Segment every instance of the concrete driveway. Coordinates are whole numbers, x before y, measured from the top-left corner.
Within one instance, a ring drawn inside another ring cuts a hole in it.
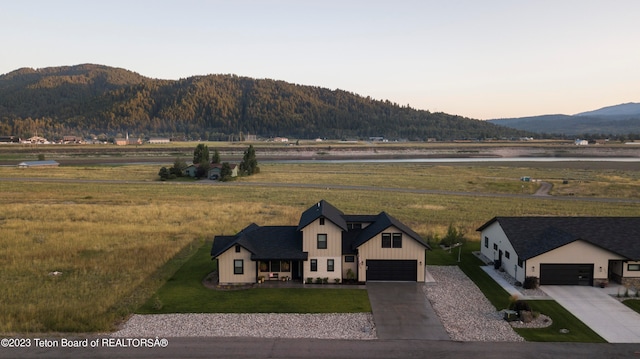
[[[451,340],[426,297],[422,288],[426,284],[422,283],[397,282],[367,282],[366,287],[371,305],[377,333],[378,339],[402,339]]]
[[[610,343],[640,343],[640,315],[624,305],[601,288],[585,286],[541,286],[540,288],[561,305]]]

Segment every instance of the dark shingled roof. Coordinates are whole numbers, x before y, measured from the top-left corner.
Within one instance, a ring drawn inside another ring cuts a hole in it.
[[[251,260],[307,260],[307,254],[302,251],[302,233],[298,231],[295,226],[266,226],[262,227],[256,226],[247,231],[246,229],[233,236],[216,236],[212,247],[211,256],[214,258],[220,255],[235,245],[240,245],[252,253]]]
[[[477,229],[481,231],[497,221],[513,246],[519,257],[525,260],[547,252],[577,240],[582,240],[631,260],[640,260],[640,217],[496,217]]]
[[[352,244],[353,248],[357,248],[378,234],[391,226],[394,226],[402,231],[418,242],[420,244],[426,248],[430,249],[429,245],[416,233],[408,227],[398,220],[384,212],[382,212],[376,216],[374,222],[362,230]]]
[[[245,235],[239,240],[239,244],[247,243],[251,245],[252,249],[252,260],[307,260],[307,253],[302,252],[302,233],[297,230],[295,226],[266,226],[260,228]]]
[[[297,229],[301,230],[308,225],[313,222],[318,218],[323,217],[329,220],[339,227],[343,230],[347,231],[347,225],[342,212],[335,207],[324,200],[322,200],[316,204],[305,211],[301,216]]]

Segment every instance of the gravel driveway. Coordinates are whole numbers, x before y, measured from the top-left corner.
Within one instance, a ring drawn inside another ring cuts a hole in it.
[[[517,342],[524,341],[502,317],[501,313],[493,306],[474,283],[456,266],[428,266],[427,269],[434,278],[436,283],[425,285],[424,290],[435,311],[453,340],[462,341],[468,341]]]

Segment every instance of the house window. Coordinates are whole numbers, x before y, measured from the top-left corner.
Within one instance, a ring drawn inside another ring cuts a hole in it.
[[[280,272],[281,270],[280,265],[280,261],[272,261],[270,262],[271,266],[271,272]]]
[[[498,250],[498,245],[495,243],[494,242],[493,248],[494,250]]]
[[[317,260],[315,259],[311,259],[310,262],[310,271],[315,272],[317,271]]]
[[[629,271],[640,271],[640,264],[628,264],[627,269]]]
[[[243,260],[241,259],[235,259],[234,262],[234,274],[239,275],[243,274]]]
[[[484,239],[484,244],[485,248],[489,248],[489,239],[490,238],[486,237]]]
[[[269,270],[269,262],[261,261],[259,263],[259,268],[260,272],[268,272]]]
[[[523,266],[523,261],[522,259],[518,259],[518,260],[517,262],[519,267],[522,268]]]
[[[345,256],[345,262],[350,263],[356,262],[355,261],[355,256],[349,255],[347,256]]]
[[[281,264],[281,271],[284,272],[290,272],[290,262],[288,261],[282,261]]]
[[[391,234],[389,233],[383,233],[382,236],[382,248],[391,248]]]
[[[240,245],[236,245],[235,247],[235,251],[236,253],[240,253],[241,251],[241,247]]]
[[[321,225],[325,225],[325,219],[326,218],[322,217],[320,218],[319,219],[319,224]]]
[[[509,251],[505,251],[505,256],[508,260],[510,257],[510,252]]]
[[[318,234],[317,237],[317,249],[327,249],[327,234]]]
[[[332,272],[334,271],[334,259],[328,259],[327,262],[327,271]]]
[[[395,248],[402,248],[402,234],[400,233],[393,233],[392,238],[393,236],[392,247]]]

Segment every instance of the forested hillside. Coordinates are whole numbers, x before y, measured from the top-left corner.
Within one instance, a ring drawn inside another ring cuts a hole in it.
[[[525,132],[448,114],[417,110],[386,101],[375,100],[345,91],[291,84],[281,81],[225,75],[196,76],[178,80],[162,80],[147,78],[127,70],[98,65],[85,64],[76,66],[48,68],[36,70],[25,68],[0,76],[0,135],[30,136],[36,133],[54,139],[67,135],[85,136],[94,135],[111,136],[127,133],[136,136],[174,136],[194,139],[225,140],[248,134],[264,137],[285,136],[297,138],[326,138],[339,139],[381,136],[392,139],[423,140],[430,137],[440,140],[512,137],[523,136]]]

